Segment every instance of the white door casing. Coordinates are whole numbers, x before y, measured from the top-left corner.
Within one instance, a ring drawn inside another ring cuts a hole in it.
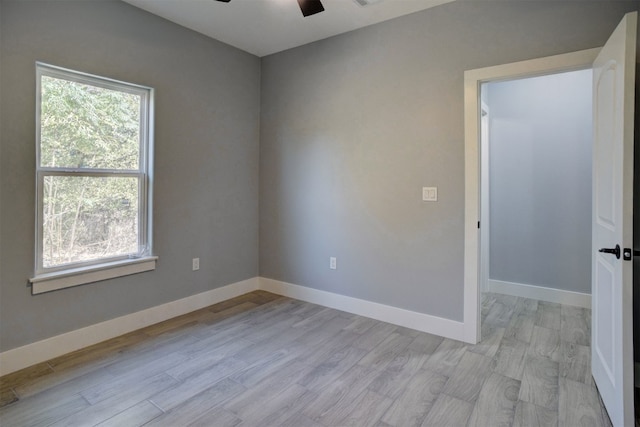
[[[479,284],[480,262],[479,255],[485,248],[485,242],[480,243],[481,238],[489,238],[482,236],[478,227],[478,221],[486,225],[488,218],[481,218],[480,205],[481,200],[486,203],[487,195],[483,192],[481,197],[481,173],[488,163],[481,163],[481,108],[480,89],[481,83],[537,76],[590,68],[601,49],[596,48],[581,51],[518,62],[465,71],[464,75],[465,119],[465,221],[464,284],[464,341],[475,344],[480,340],[480,299]]]
[[[614,426],[633,425],[633,374],[632,291],[633,281],[631,256],[625,262],[623,252],[627,248],[633,248],[633,148],[635,63],[637,11],[625,16],[600,52],[593,65],[593,106],[594,144],[593,148],[592,277],[592,374]],[[601,249],[614,249],[617,244],[620,250],[619,254],[603,253]]]

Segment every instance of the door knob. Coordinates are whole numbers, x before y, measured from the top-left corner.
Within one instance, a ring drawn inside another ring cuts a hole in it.
[[[599,252],[604,253],[615,254],[617,259],[620,259],[620,254],[621,252],[619,244],[618,246],[617,244],[615,248],[603,248],[599,249]]]

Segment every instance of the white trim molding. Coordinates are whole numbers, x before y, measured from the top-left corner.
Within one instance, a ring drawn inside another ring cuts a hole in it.
[[[463,322],[461,322],[408,310],[360,299],[271,279],[258,277],[259,289],[280,295],[312,303],[366,317],[390,323],[396,325],[457,340],[464,340]]]
[[[156,268],[157,256],[146,257],[115,261],[101,264],[75,268],[61,271],[42,274],[28,280],[32,283],[32,294],[34,295],[74,286],[86,284],[123,276],[154,270]]]
[[[65,354],[139,329],[233,298],[258,289],[258,278],[252,278],[167,303],[79,329],[0,353],[0,376],[2,376]]]
[[[591,308],[591,295],[572,291],[563,290],[547,287],[489,279],[488,282],[488,291],[491,292],[520,297],[535,299],[550,302],[581,307],[587,308]]]
[[[0,353],[0,376],[8,374],[71,352],[208,306],[257,290],[261,290],[390,323],[396,325],[453,339],[464,341],[464,324],[461,322],[378,303],[261,277],[249,279],[116,318],[42,340]]]

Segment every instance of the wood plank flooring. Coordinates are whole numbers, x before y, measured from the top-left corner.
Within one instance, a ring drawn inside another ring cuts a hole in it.
[[[0,426],[281,426],[310,427],[354,426],[605,426],[611,425],[590,375],[590,310],[496,294],[484,294],[482,308],[484,340],[475,346],[260,291],[257,291],[63,356],[0,378]]]

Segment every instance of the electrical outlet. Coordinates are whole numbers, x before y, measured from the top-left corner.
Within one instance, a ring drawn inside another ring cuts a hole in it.
[[[337,268],[337,261],[336,257],[330,257],[329,264],[329,268],[333,270],[336,270]]]
[[[199,258],[193,258],[192,261],[192,270],[194,271],[199,270]]]

